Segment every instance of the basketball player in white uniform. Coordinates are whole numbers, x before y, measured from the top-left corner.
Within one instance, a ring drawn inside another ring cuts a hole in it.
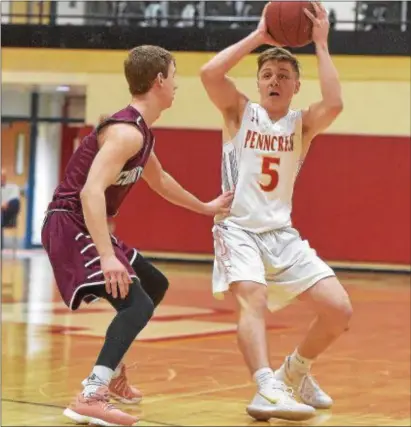
[[[341,88],[337,72],[328,51],[328,38],[329,24],[326,11],[320,3],[315,3],[315,16],[306,11],[313,24],[313,39],[316,49],[322,99],[305,110],[297,111],[290,109],[292,98],[300,89],[298,62],[289,51],[276,47],[267,50],[259,56],[257,80],[260,97],[259,103],[254,103],[237,90],[227,74],[240,60],[262,44],[276,44],[267,31],[264,16],[260,21],[257,30],[242,40],[219,53],[201,69],[201,78],[209,97],[222,114],[225,122],[222,177],[224,190],[235,189],[235,194],[231,210],[227,217],[217,217],[213,231],[215,247],[215,260],[213,278],[213,293],[218,297],[229,291],[235,296],[239,308],[238,343],[247,365],[257,384],[257,393],[247,408],[248,413],[256,419],[266,420],[272,417],[300,420],[312,417],[316,408],[331,408],[333,401],[319,386],[310,374],[310,368],[314,360],[339,336],[347,329],[352,310],[349,297],[329,266],[322,261],[291,225],[291,209],[293,188],[300,167],[308,151],[311,140],[330,125],[342,110]],[[306,337],[278,370],[273,371],[269,363],[264,315],[267,305],[273,311],[285,306],[297,297],[306,301],[317,315]]]

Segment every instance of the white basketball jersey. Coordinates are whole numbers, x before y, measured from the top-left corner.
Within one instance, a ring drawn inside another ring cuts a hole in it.
[[[276,122],[271,121],[265,109],[258,104],[247,102],[240,129],[234,139],[223,144],[222,176],[222,185],[223,191],[235,189],[235,195],[229,216],[215,218],[215,222],[237,227],[246,230],[258,233],[291,226],[292,197],[294,185],[302,160],[302,118],[301,111],[289,110],[288,114]]]

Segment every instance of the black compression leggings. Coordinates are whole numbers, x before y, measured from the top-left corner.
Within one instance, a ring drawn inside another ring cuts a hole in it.
[[[133,279],[133,282],[130,284],[129,291],[125,299],[117,298],[113,298],[112,295],[107,293],[104,286],[94,288],[92,293],[98,297],[104,298],[116,309],[117,313],[107,330],[104,344],[95,364],[115,370],[123,358],[125,354],[136,337],[144,328],[152,316],[154,309],[162,300],[168,288],[168,282],[165,276],[138,253],[132,266],[140,280]]]
[[[169,284],[167,278],[160,271],[144,258],[141,254],[137,253],[137,255],[132,265],[132,267],[136,273],[140,280],[142,287],[147,294],[151,299],[153,301],[154,307],[157,307],[164,297],[168,289]]]

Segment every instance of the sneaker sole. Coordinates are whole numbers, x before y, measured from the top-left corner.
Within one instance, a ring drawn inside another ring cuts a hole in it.
[[[324,404],[325,405],[315,404],[309,403],[304,401],[300,396],[297,396],[300,402],[304,403],[305,404],[313,407],[316,409],[323,410],[327,410],[332,408],[333,404],[334,403],[332,403],[328,405]]]
[[[68,408],[66,408],[62,414],[78,424],[87,425],[95,425],[109,427],[115,426],[119,426],[122,424],[113,424],[97,418],[85,416],[79,414]],[[133,426],[138,424],[132,424]]]
[[[285,420],[296,421],[302,421],[310,419],[315,416],[315,411],[311,412],[304,412],[292,411],[267,409],[263,409],[258,407],[249,406],[245,409],[250,416],[258,421],[267,421],[272,418],[276,418]]]

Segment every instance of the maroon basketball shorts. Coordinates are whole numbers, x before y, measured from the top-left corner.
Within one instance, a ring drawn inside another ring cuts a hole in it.
[[[84,223],[82,216],[74,212],[61,209],[56,209],[48,213],[42,228],[42,243],[49,257],[59,291],[66,305],[72,310],[76,310],[83,300],[88,303],[98,298],[93,293],[93,288],[105,285],[105,279],[101,268],[99,255]],[[126,246],[122,241],[111,235],[114,250],[117,257],[127,269],[129,274],[132,278],[137,278],[136,274],[131,265],[137,255],[137,250]]]

